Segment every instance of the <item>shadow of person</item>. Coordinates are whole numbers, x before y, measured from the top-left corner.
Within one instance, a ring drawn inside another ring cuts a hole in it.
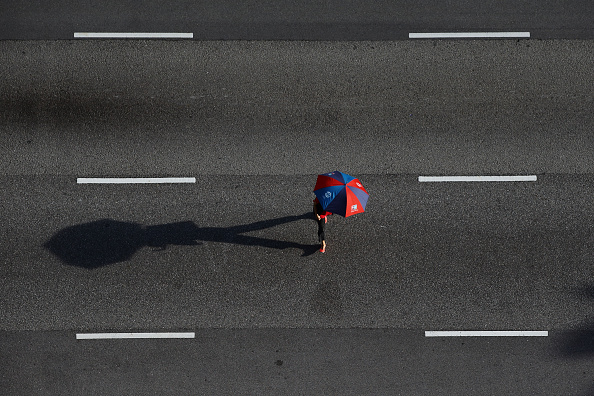
[[[190,221],[158,225],[145,226],[135,223],[104,219],[82,224],[67,227],[57,232],[43,246],[66,264],[91,269],[106,265],[129,260],[139,249],[146,246],[161,250],[166,249],[168,245],[199,245],[203,242],[219,242],[230,243],[247,246],[259,246],[276,249],[282,249],[293,248],[302,250],[302,256],[309,256],[317,251],[318,245],[307,245],[293,242],[243,235],[248,232],[261,230],[304,219],[313,219],[312,214],[308,212],[301,215],[288,216],[241,225],[229,227],[199,227],[194,223]]]

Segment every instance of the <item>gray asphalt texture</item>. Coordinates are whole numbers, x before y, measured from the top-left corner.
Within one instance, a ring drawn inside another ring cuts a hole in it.
[[[533,39],[593,39],[594,2],[587,0],[500,0],[496,1],[456,0],[441,2],[430,0],[376,0],[367,2],[336,0],[262,0],[255,2],[232,0],[209,1],[205,0],[170,0],[165,2],[154,0],[135,1],[125,0],[83,1],[61,0],[48,1],[34,0],[25,2],[18,0],[3,0],[0,16],[0,39],[32,39],[39,40],[72,39],[75,32],[191,32],[197,40],[407,40],[411,32],[530,32]]]
[[[1,319],[4,329],[11,330],[189,328],[320,327],[324,328],[379,327],[414,329],[481,329],[556,330],[578,329],[593,318],[593,307],[587,295],[592,277],[592,176],[543,176],[537,184],[449,185],[421,185],[412,177],[360,175],[372,195],[367,213],[347,219],[332,217],[328,226],[328,248],[325,256],[317,252],[316,226],[311,216],[311,182],[315,176],[298,176],[231,176],[199,177],[195,186],[78,186],[72,178],[5,178],[5,202],[11,203],[4,212],[4,299]]]
[[[1,42],[0,87],[0,215],[2,388],[9,394],[184,394],[275,393],[298,394],[514,394],[591,394],[594,327],[593,250],[593,44],[589,41],[520,41],[326,42],[180,42],[113,41]],[[350,218],[330,217],[327,254],[317,252],[316,226],[310,213],[316,174],[337,169],[358,176],[371,195],[366,213]],[[77,331],[197,331],[197,341],[86,343],[73,340]],[[544,339],[425,339],[424,330],[549,330],[552,336]],[[418,183],[418,175],[475,175],[479,174],[537,174],[537,183]],[[194,176],[196,185],[76,185],[76,177]]]
[[[4,140],[0,168],[3,175],[30,174],[121,176],[202,174],[261,175],[308,175],[335,168],[356,174],[493,174],[592,173],[594,142],[591,137],[594,82],[594,49],[591,41],[452,41],[340,43],[298,42],[192,42],[111,41],[2,42],[6,62],[0,65],[2,122],[8,123]]]
[[[139,340],[77,341],[69,334],[62,332],[47,332],[42,339],[37,333],[5,334],[0,340],[0,346],[8,355],[0,369],[4,373],[17,373],[28,381],[9,383],[5,388],[9,394],[36,395],[68,394],[73,395],[255,395],[438,395],[449,394],[462,395],[592,395],[590,357],[569,355],[564,337],[499,339],[481,338],[459,339],[425,339],[419,332],[388,329],[206,329],[197,331],[195,340]]]

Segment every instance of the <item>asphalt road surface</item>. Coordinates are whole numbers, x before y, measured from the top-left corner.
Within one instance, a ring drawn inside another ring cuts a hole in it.
[[[409,33],[442,32],[530,32],[532,38],[545,39],[594,39],[594,3],[590,0],[459,0],[444,1],[424,0],[376,0],[372,1],[334,0],[271,0],[249,1],[227,0],[210,1],[200,0],[139,1],[121,0],[83,1],[64,0],[42,1],[3,0],[0,10],[0,39],[72,39],[75,32],[181,32],[192,33],[194,39],[205,40],[397,40],[408,39]]]
[[[0,390],[9,395],[349,394],[456,395],[497,394],[589,395],[594,393],[593,167],[594,43],[580,40],[498,41],[286,42],[114,41],[0,42],[0,183],[0,260]],[[328,224],[328,253],[319,253],[311,205],[316,174],[337,169],[358,176],[371,195],[366,213],[345,219],[333,215]],[[195,332],[195,338],[174,340],[76,340],[76,334],[91,332],[164,332]],[[419,175],[537,175],[536,182],[419,183]],[[425,330],[548,331],[548,337],[425,338]],[[78,177],[196,177],[191,184],[77,184]]]

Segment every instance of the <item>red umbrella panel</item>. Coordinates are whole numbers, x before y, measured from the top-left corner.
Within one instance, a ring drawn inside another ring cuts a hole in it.
[[[321,204],[324,210],[347,217],[355,214],[364,212],[368,198],[368,194],[359,179],[344,173],[337,171],[318,175],[317,181],[313,191]]]

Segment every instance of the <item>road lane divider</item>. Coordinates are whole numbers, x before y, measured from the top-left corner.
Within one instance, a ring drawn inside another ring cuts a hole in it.
[[[425,337],[548,337],[548,331],[425,331]]]
[[[171,39],[172,38],[176,39],[185,38],[193,39],[193,33],[135,33],[113,32],[74,32],[74,38],[120,38],[143,39],[147,38],[156,39],[167,38]]]
[[[167,178],[77,178],[77,184],[143,184],[166,183],[196,183],[195,177],[169,177]]]
[[[414,39],[446,38],[530,38],[530,32],[449,32],[451,33],[445,32],[441,33],[409,33],[409,38]]]
[[[419,182],[533,182],[537,181],[537,175],[527,175],[525,176],[419,176],[418,179]]]
[[[195,332],[160,332],[158,333],[76,333],[76,340],[101,339],[156,339],[165,338],[170,339],[195,338]]]

